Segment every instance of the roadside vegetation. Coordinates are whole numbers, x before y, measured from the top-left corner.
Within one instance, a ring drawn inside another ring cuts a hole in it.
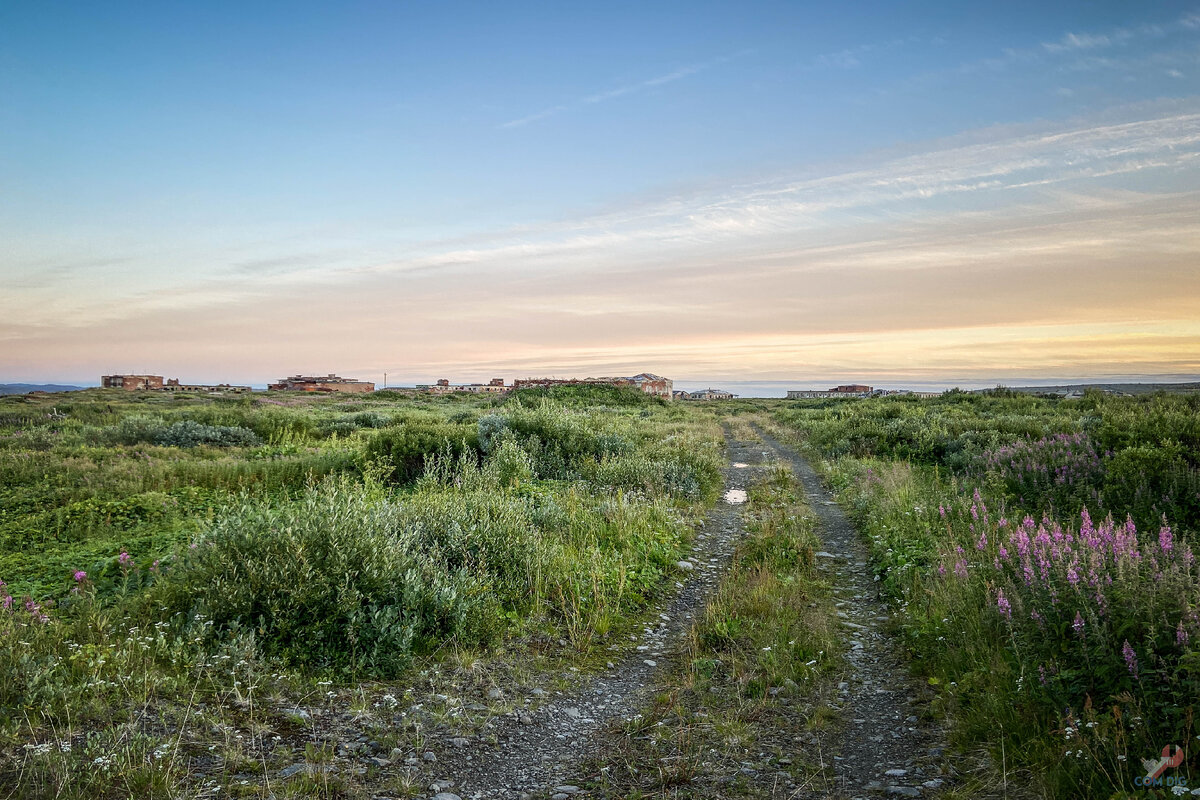
[[[1167,745],[1184,747],[1188,760],[1163,777],[1188,778],[1188,792],[1200,778],[1195,754],[1200,748],[1196,715],[1200,691],[1200,573],[1195,554],[1200,533],[1200,396],[1121,398],[1092,393],[1079,400],[1052,400],[999,390],[985,394],[949,393],[937,399],[885,398],[862,401],[771,404],[771,429],[801,443],[815,456],[870,542],[878,583],[894,605],[905,641],[950,720],[962,751],[987,746],[991,765],[980,784],[1019,786],[1048,797],[1100,797],[1148,790],[1134,784]],[[1153,791],[1169,797],[1166,785]]]
[[[559,687],[617,657],[654,603],[678,581],[695,524],[716,501],[724,459],[721,428],[751,442],[755,423],[806,448],[867,537],[878,586],[896,612],[897,629],[966,763],[982,765],[962,793],[1007,785],[1044,798],[1171,795],[1133,783],[1168,744],[1184,747],[1188,760],[1168,774],[1199,782],[1196,706],[1200,693],[1200,397],[1050,399],[1006,392],[848,401],[665,404],[629,390],[577,387],[494,397],[260,395],[208,397],[102,391],[0,398],[0,795],[16,798],[411,797],[429,789],[413,783],[431,744],[467,733],[487,742],[493,720],[529,709],[536,684]],[[794,477],[780,465],[750,489],[746,530],[723,583],[691,630],[683,657],[656,699],[589,771],[603,779],[589,788],[612,797],[757,793],[767,763],[774,792],[814,786],[824,755],[812,752],[813,731],[837,723],[828,684],[842,644],[830,590],[812,564],[819,539]]]
[[[17,397],[0,400],[0,653],[0,784],[11,797],[352,796],[360,776],[326,768],[340,745],[315,730],[308,707],[340,706],[381,723],[372,746],[386,759],[418,756],[423,724],[382,724],[412,702],[415,679],[440,688],[501,670],[556,641],[579,663],[624,629],[661,591],[688,543],[695,519],[715,500],[724,455],[719,425],[634,392],[572,393],[504,398],[411,398],[385,392],[362,398],[300,396],[201,398],[97,390],[52,397]],[[272,773],[299,763],[297,779],[272,783]]]

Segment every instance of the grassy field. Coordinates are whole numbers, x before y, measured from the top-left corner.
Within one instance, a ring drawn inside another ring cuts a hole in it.
[[[1134,780],[1145,774],[1142,759],[1156,760],[1165,745],[1184,747],[1189,758],[1172,775],[1196,779],[1200,739],[1195,713],[1200,694],[1200,572],[1194,555],[1200,528],[1200,396],[1156,395],[1127,399],[1092,393],[1079,400],[1048,400],[999,390],[985,394],[950,393],[933,400],[890,398],[851,403],[771,404],[766,410],[772,430],[806,446],[870,539],[878,583],[893,602],[907,645],[924,677],[937,689],[962,751],[987,748],[999,779],[1049,797],[1105,797],[1149,792]]]
[[[373,744],[417,751],[428,727],[383,722],[420,684],[435,697],[485,689],[498,673],[585,668],[605,655],[667,586],[697,521],[716,500],[724,457],[722,424],[740,439],[753,440],[752,421],[806,449],[869,539],[878,585],[894,605],[902,639],[962,752],[989,760],[996,776],[1044,797],[1107,796],[1135,791],[1142,760],[1178,744],[1189,753],[1178,774],[1192,776],[1200,741],[1194,715],[1200,691],[1200,570],[1193,555],[1200,526],[1200,400],[1192,396],[1046,400],[1004,392],[925,399],[667,404],[633,392],[592,387],[497,398],[292,395],[196,397],[105,391],[0,398],[0,784],[11,797],[355,796],[354,783],[315,770],[283,785],[258,780],[297,760],[319,766],[332,755],[313,736],[304,708],[334,705],[353,718],[378,719]],[[790,475],[782,471],[752,490],[754,518],[731,575],[695,629],[678,687],[646,714],[659,731],[652,747],[670,750],[684,766],[736,739],[759,716],[762,687],[787,684],[814,659],[764,659],[779,640],[829,655],[839,647],[827,625],[827,590],[811,573],[815,534]],[[605,789],[611,795],[656,791],[634,768],[653,753],[637,745],[614,754],[631,767]],[[721,725],[694,725],[700,695],[719,713]],[[388,786],[397,797],[422,787]]]
[[[238,774],[261,772],[295,757],[253,733],[288,726],[287,709],[319,697],[404,696],[399,681],[448,658],[468,660],[534,640],[562,640],[582,659],[657,595],[688,541],[693,521],[715,498],[724,454],[720,428],[711,415],[694,414],[630,392],[594,390],[482,399],[405,397],[384,392],[361,398],[296,396],[204,398],[94,390],[63,396],[11,397],[0,401],[0,587],[6,610],[0,617],[0,783],[19,797],[142,797],[239,790]]]

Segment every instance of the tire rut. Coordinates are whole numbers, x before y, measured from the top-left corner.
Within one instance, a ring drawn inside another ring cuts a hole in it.
[[[604,673],[584,680],[578,687],[561,693],[531,689],[524,706],[496,719],[486,738],[447,737],[440,747],[435,745],[436,775],[449,777],[440,781],[438,789],[451,788],[455,795],[470,799],[539,797],[551,794],[561,800],[581,791],[565,783],[581,760],[594,753],[605,731],[615,724],[633,718],[648,701],[650,692],[677,656],[681,640],[720,582],[744,529],[739,507],[722,500],[708,515],[695,536],[692,552],[680,569],[679,590],[648,612],[642,634],[631,636],[635,649],[614,645],[621,653]],[[735,440],[726,428],[725,435],[729,460],[724,470],[724,491],[746,489],[762,467],[764,452],[760,443]]]
[[[942,733],[922,719],[927,691],[911,679],[906,661],[893,638],[886,630],[892,615],[879,597],[863,539],[807,460],[754,425],[765,444],[792,466],[819,524],[818,533],[826,549],[816,554],[822,570],[835,588],[837,615],[847,643],[843,673],[837,687],[837,699],[828,705],[842,717],[843,724],[825,736],[820,751],[836,754],[824,764],[827,779],[825,788],[799,793],[796,797],[936,796],[947,784]]]

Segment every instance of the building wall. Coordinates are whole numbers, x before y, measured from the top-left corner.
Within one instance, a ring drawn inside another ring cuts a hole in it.
[[[278,383],[268,384],[268,390],[275,391],[337,392],[342,393],[368,393],[374,391],[375,387],[373,382],[358,381],[350,379],[344,379],[331,375],[323,377],[301,376],[294,376],[282,379]]]
[[[164,381],[163,376],[145,375],[108,375],[101,378],[101,387],[106,388],[119,388],[128,391],[162,389]]]

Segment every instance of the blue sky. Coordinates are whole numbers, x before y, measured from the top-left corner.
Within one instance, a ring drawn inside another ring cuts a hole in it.
[[[299,370],[407,380],[651,370],[702,383],[737,380],[986,383],[1010,379],[1200,373],[1197,197],[1200,144],[1200,3],[690,3],[402,4],[8,4],[0,12],[0,267],[0,379],[95,381],[100,373],[145,370],[193,379],[263,382]]]

